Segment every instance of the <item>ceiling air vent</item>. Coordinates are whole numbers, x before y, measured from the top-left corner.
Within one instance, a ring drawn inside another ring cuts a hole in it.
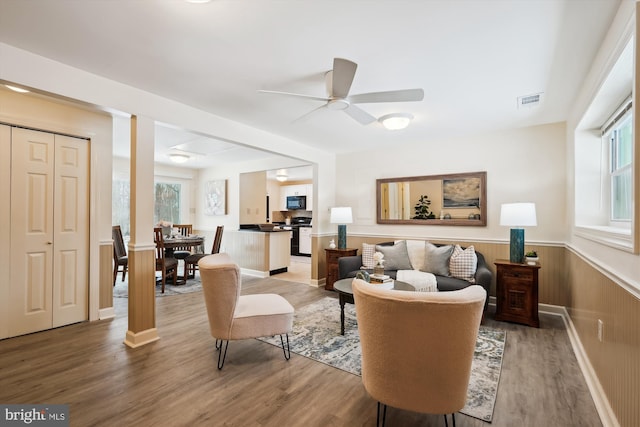
[[[543,92],[535,94],[522,96],[517,98],[518,106],[519,109],[526,108],[532,108],[537,106],[542,102]]]

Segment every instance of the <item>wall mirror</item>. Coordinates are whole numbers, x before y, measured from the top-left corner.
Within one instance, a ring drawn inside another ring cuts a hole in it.
[[[486,172],[467,173],[379,179],[376,180],[377,218],[377,224],[411,224],[434,225],[486,226]]]

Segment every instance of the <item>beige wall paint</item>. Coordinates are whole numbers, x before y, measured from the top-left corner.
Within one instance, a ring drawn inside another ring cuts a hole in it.
[[[336,187],[336,203],[353,207],[354,223],[348,226],[348,234],[372,234],[396,237],[448,238],[508,242],[510,229],[499,225],[500,205],[504,203],[527,201],[536,203],[538,226],[525,229],[526,242],[554,243],[562,242],[566,239],[565,198],[565,123],[554,124],[502,131],[454,139],[434,141],[421,141],[408,145],[401,150],[375,150],[339,155],[337,159],[337,182],[348,182],[353,184]],[[376,208],[375,191],[376,179],[412,176],[487,171],[487,227],[380,225],[376,224]]]

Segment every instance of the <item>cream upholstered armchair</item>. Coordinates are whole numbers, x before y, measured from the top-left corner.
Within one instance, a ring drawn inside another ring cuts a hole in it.
[[[210,327],[211,334],[216,340],[216,348],[219,352],[218,359],[218,370],[223,368],[229,341],[270,336],[280,335],[285,360],[289,360],[290,356],[288,333],[292,329],[294,309],[288,301],[280,295],[270,294],[240,295],[241,289],[241,277],[239,268],[225,252],[204,257],[198,263]],[[286,335],[286,347],[282,336]]]
[[[354,279],[353,286],[356,313],[362,348],[362,378],[365,389],[378,403],[378,425],[384,425],[387,405],[397,408],[422,413],[443,414],[447,425],[447,414],[451,414],[455,427],[455,413],[465,406],[474,350],[487,292],[480,286],[474,285],[461,290],[448,292],[417,292],[380,289],[359,279]]]

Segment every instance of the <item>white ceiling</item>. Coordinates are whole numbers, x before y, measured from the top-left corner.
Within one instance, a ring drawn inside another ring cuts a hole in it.
[[[429,142],[472,133],[563,121],[620,1],[612,0],[290,0],[216,0],[202,5],[178,0],[120,0],[98,1],[56,0],[0,0],[0,41],[58,61],[321,149],[338,153],[406,143]],[[261,88],[326,97],[324,74],[331,69],[334,56],[346,58],[359,64],[350,94],[422,87],[426,95],[423,102],[360,104],[361,108],[377,117],[394,112],[411,113],[416,117],[406,130],[388,132],[377,121],[365,127],[340,111],[320,110],[293,124],[295,119],[322,105],[318,101],[258,93]],[[184,144],[186,151],[209,153],[214,146],[212,158],[243,158],[260,154],[166,127],[158,131],[160,149],[155,158],[162,160],[173,146]],[[543,92],[543,103],[535,109],[517,109],[517,97]]]

